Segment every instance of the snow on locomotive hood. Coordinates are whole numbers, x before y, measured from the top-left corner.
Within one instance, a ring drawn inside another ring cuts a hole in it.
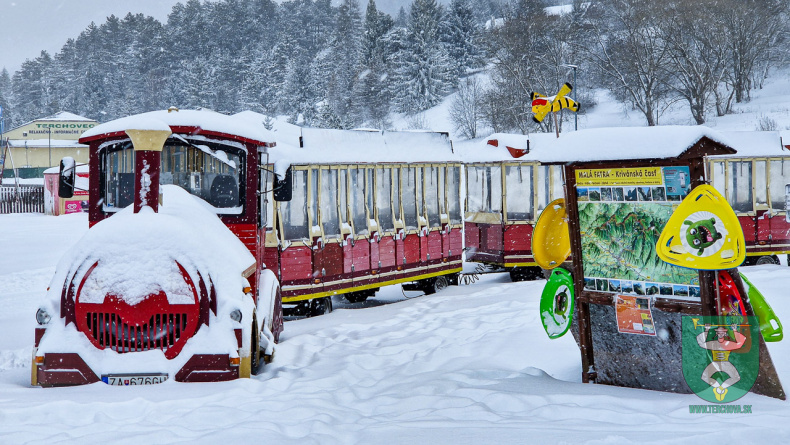
[[[102,303],[109,288],[114,295],[133,306],[161,290],[166,292],[170,304],[193,304],[193,293],[183,279],[176,261],[183,266],[194,282],[198,282],[198,272],[205,277],[210,277],[220,294],[228,295],[241,294],[241,289],[249,284],[241,273],[256,262],[254,257],[214,214],[208,204],[176,186],[162,185],[163,203],[158,214],[148,208],[134,214],[132,205],[97,224],[63,257],[57,268],[58,272],[51,283],[50,299],[59,300],[64,281],[71,276],[83,276],[93,264],[99,263],[85,283],[80,293],[80,301],[88,303]]]

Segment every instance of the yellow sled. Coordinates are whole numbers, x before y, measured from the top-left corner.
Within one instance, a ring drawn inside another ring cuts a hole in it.
[[[741,226],[734,212],[724,197],[710,185],[704,184],[693,189],[672,214],[665,226],[657,242],[656,249],[658,256],[667,263],[686,268],[704,270],[717,270],[735,268],[745,261],[745,240]]]
[[[571,254],[570,240],[565,201],[561,198],[550,202],[542,212],[535,226],[532,239],[532,248],[533,256],[538,265],[544,269],[554,269],[565,261]]]

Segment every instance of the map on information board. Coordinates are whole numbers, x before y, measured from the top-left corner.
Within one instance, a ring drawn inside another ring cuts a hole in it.
[[[688,191],[685,182],[689,175],[689,167],[644,167],[640,168],[598,169],[576,169],[576,187],[581,235],[585,289],[619,294],[648,295],[686,299],[699,297],[699,276],[697,271],[673,266],[661,260],[655,250],[656,243],[664,226],[669,219],[674,209]]]

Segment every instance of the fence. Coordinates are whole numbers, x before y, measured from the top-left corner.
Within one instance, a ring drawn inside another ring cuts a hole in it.
[[[26,185],[18,188],[14,186],[10,187],[6,186],[0,186],[0,214],[19,213],[45,213],[44,202],[44,186],[32,186]]]

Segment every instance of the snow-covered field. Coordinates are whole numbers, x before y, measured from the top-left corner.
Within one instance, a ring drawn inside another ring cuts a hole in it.
[[[58,257],[88,228],[85,216],[0,215],[0,444],[54,443],[277,443],[322,444],[373,443],[377,444],[582,443],[600,444],[645,443],[786,443],[790,440],[790,403],[751,394],[735,403],[752,405],[754,414],[689,414],[689,405],[705,403],[698,397],[580,383],[580,355],[571,335],[552,341],[547,338],[538,319],[538,300],[544,282],[511,283],[506,274],[489,274],[471,286],[453,287],[437,295],[425,296],[390,287],[365,304],[343,304],[331,315],[288,322],[273,363],[252,379],[213,384],[182,384],[171,382],[149,387],[111,387],[100,383],[83,387],[46,389],[29,387],[30,363],[35,311],[53,274]],[[790,286],[790,268],[777,265],[743,268],[754,284],[764,292],[780,317],[790,324],[790,301],[785,290]],[[790,340],[768,345],[782,381],[790,383]]]

